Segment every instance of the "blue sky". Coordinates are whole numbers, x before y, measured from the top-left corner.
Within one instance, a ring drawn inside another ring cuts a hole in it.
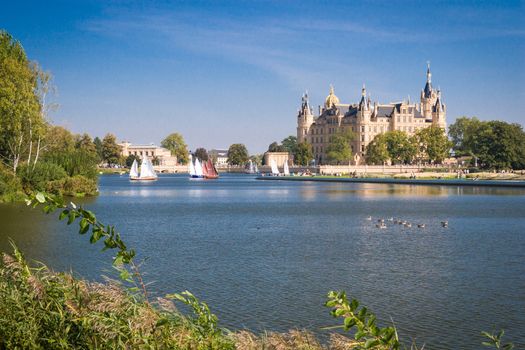
[[[232,143],[244,143],[252,153],[264,151],[268,144],[296,133],[296,115],[302,93],[307,89],[313,106],[321,105],[332,83],[341,102],[350,103],[359,101],[361,85],[365,83],[372,99],[384,103],[405,99],[418,100],[425,81],[426,62],[431,61],[434,87],[440,86],[448,111],[448,123],[463,115],[525,123],[525,3],[510,1],[410,1],[406,2],[378,1],[196,1],[155,1],[128,2],[120,1],[5,1],[0,12],[0,26],[21,41],[29,56],[53,73],[58,90],[56,100],[61,108],[51,116],[52,121],[76,132],[87,132],[93,136],[102,136],[109,131],[134,143],[157,143],[170,132],[182,132],[190,148],[226,148]]]

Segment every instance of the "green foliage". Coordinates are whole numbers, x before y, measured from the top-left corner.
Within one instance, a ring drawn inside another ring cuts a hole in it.
[[[5,31],[0,30],[0,157],[16,172],[19,164],[24,161],[29,160],[34,148],[33,144],[41,137],[44,130],[45,122],[41,112],[41,107],[38,94],[38,66],[30,63],[20,43]]]
[[[456,120],[449,128],[449,134],[454,144],[454,149],[457,156],[470,155],[478,159],[478,162],[481,167],[487,169],[525,169],[525,133],[522,126],[518,124],[511,124],[501,121],[481,121],[474,117],[473,118],[461,117]]]
[[[249,159],[248,151],[245,146],[244,144],[232,144],[229,148],[227,153],[228,157],[228,163],[232,165],[244,165]]]
[[[130,168],[135,160],[139,163],[142,161],[138,155],[131,154],[126,158],[125,163],[126,167]]]
[[[413,139],[409,138],[406,132],[398,130],[394,130],[385,133],[386,142],[387,148],[391,161],[396,164],[405,163],[411,163],[415,157],[417,153],[417,147]]]
[[[292,135],[287,137],[281,141],[282,146],[286,149],[286,151],[290,153],[290,154],[294,154],[298,145],[297,138],[296,136],[292,136]]]
[[[104,138],[102,142],[102,158],[107,164],[112,165],[116,165],[120,163],[121,150],[121,146],[117,145],[116,136],[108,133]]]
[[[288,152],[288,150],[285,146],[281,145],[280,145],[276,142],[272,142],[268,147],[268,152]]]
[[[161,143],[161,146],[171,151],[172,155],[177,157],[177,161],[181,164],[186,164],[189,160],[188,156],[189,152],[186,144],[182,135],[178,133],[172,133],[165,138]]]
[[[28,193],[34,190],[39,191],[45,191],[48,183],[54,181],[65,179],[68,176],[66,172],[61,166],[51,162],[43,161],[37,163],[34,167],[26,164],[20,166],[18,173],[20,179],[24,190]]]
[[[366,152],[366,160],[367,164],[371,164],[382,165],[390,159],[390,155],[388,151],[387,144],[387,135],[383,133],[375,136],[373,140],[367,145]]]
[[[102,148],[103,150],[102,143],[102,142],[99,137],[95,137],[93,141],[98,158],[99,162],[102,161],[103,157],[103,153]]]
[[[331,313],[333,317],[344,319],[342,328],[347,332],[355,327],[356,331],[354,337],[358,343],[355,349],[400,349],[400,345],[397,333],[395,327],[386,327],[382,328],[377,326],[376,316],[368,311],[366,307],[359,307],[359,303],[356,299],[348,300],[345,291],[340,292],[330,291],[327,297],[328,299],[324,306],[332,308]]]
[[[157,304],[152,305],[137,297],[135,293],[125,289],[117,281],[101,284],[77,279],[68,274],[54,273],[42,265],[36,268],[29,266],[20,251],[15,246],[13,255],[3,254],[0,263],[0,349],[209,349],[235,349],[232,340],[221,332],[213,333],[207,336],[201,334],[197,325],[178,312],[171,301],[161,298]]]
[[[307,166],[313,158],[314,157],[312,149],[312,147],[309,143],[305,142],[300,142],[302,143],[297,144],[293,154],[294,159],[294,163],[300,165]]]
[[[11,202],[23,200],[25,198],[25,194],[23,190],[22,184],[19,178],[11,170],[6,168],[0,163],[0,202]]]
[[[185,291],[181,293],[170,294],[166,296],[167,298],[177,300],[190,307],[192,310],[195,317],[192,319],[196,329],[198,332],[201,339],[207,338],[207,337],[220,335],[221,331],[218,327],[218,320],[217,316],[213,314],[206,303],[199,301],[190,291]]]
[[[130,263],[135,254],[133,249],[128,250],[121,238],[120,234],[116,231],[114,226],[110,225],[105,225],[98,220],[93,212],[83,209],[83,207],[78,207],[73,203],[66,205],[61,198],[41,192],[30,195],[27,204],[35,207],[43,204],[43,211],[48,214],[60,210],[59,220],[67,219],[68,226],[78,220],[79,233],[83,235],[90,231],[90,243],[94,244],[103,238],[104,247],[103,251],[110,249],[116,249],[117,253],[113,260],[114,264]]]
[[[452,142],[448,140],[445,130],[439,127],[431,126],[430,127],[424,128],[417,131],[414,136],[414,141],[418,149],[419,156],[424,159],[428,160],[433,163],[441,163],[448,157],[453,144]]]
[[[197,148],[194,153],[194,157],[195,157],[201,160],[202,161],[207,161],[208,159],[208,154],[206,150],[207,149],[200,147],[202,148]]]
[[[350,147],[350,143],[353,139],[354,135],[351,131],[347,129],[334,135],[330,137],[330,142],[326,150],[327,157],[329,162],[337,164],[347,163],[351,160],[352,156],[352,152]]]
[[[80,175],[77,175],[58,181],[61,186],[61,190],[57,193],[61,195],[76,197],[93,196],[98,194],[97,182],[96,179],[90,178]],[[48,183],[48,190],[54,183],[54,182]]]
[[[482,342],[482,345],[489,347],[492,347],[498,349],[507,350],[511,350],[515,347],[512,343],[508,343],[502,344],[501,338],[502,338],[504,334],[504,330],[499,330],[501,331],[497,334],[492,334],[484,331],[480,333],[486,338],[487,338],[487,341]]]

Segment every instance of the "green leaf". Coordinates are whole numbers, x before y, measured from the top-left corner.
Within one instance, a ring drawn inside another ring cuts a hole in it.
[[[35,198],[38,202],[42,204],[43,203],[46,201],[44,194],[42,192],[38,192],[35,197]]]
[[[79,223],[80,228],[79,231],[80,234],[84,234],[89,230],[90,226],[90,225],[87,219],[86,218],[82,218]]]
[[[349,330],[350,329],[356,324],[356,320],[352,317],[346,317],[344,320],[345,330]]]
[[[362,330],[361,330],[357,332],[356,332],[354,336],[355,339],[358,340],[365,336],[366,333]]]
[[[59,220],[63,220],[69,213],[69,210],[67,209],[63,210],[59,215]]]
[[[68,215],[68,219],[67,224],[69,225],[73,223],[76,218],[76,213],[74,211],[70,211]]]
[[[366,341],[364,347],[365,349],[369,349],[380,344],[379,340],[371,338]]]

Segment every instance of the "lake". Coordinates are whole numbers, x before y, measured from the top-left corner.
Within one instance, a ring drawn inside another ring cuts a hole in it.
[[[481,348],[480,330],[506,329],[506,339],[524,347],[525,312],[525,189],[397,185],[383,184],[258,181],[253,176],[225,174],[219,180],[193,181],[182,175],[162,175],[155,183],[130,183],[125,176],[110,175],[100,176],[100,197],[80,201],[89,209],[94,211],[103,222],[116,225],[128,246],[136,248],[140,259],[145,259],[143,268],[151,292],[156,295],[189,290],[210,305],[224,328],[285,331],[292,328],[306,328],[323,337],[327,333],[320,328],[339,324],[323,305],[327,291],[343,289],[366,305],[384,322],[394,321],[404,339],[426,345],[427,349]],[[99,247],[90,245],[87,236],[79,236],[76,229],[23,205],[0,204],[0,250],[10,251],[8,237],[12,238],[28,257],[43,262],[58,271],[74,271],[77,276],[100,281],[103,275],[113,275],[110,253],[99,253]],[[413,223],[411,229],[388,221],[386,230],[375,228],[376,219],[399,218]],[[441,227],[442,220],[448,220],[449,228]],[[416,223],[426,223],[425,229],[416,228]]]

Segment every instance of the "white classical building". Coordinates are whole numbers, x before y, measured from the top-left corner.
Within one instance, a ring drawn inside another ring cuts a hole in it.
[[[122,148],[122,156],[127,157],[130,155],[134,155],[140,158],[147,157],[156,165],[157,164],[160,166],[173,166],[177,165],[177,157],[171,155],[171,153],[168,149],[151,144],[147,145],[136,145],[131,143],[127,141],[123,141],[120,145]]]

